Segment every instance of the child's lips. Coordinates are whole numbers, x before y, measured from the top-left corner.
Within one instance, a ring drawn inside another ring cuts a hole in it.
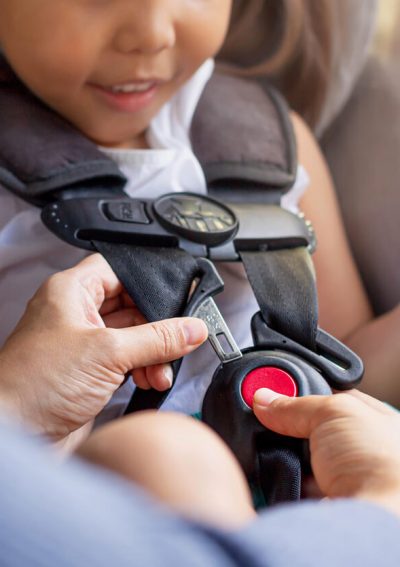
[[[146,107],[153,100],[160,85],[160,82],[153,80],[147,81],[140,81],[121,84],[108,87],[94,84],[90,84],[94,91],[105,101],[107,105],[116,110],[123,112],[136,112]]]

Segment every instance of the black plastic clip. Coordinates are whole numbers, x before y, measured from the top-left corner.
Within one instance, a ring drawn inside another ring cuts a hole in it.
[[[276,349],[294,354],[298,356],[320,371],[332,389],[341,390],[346,390],[356,386],[362,379],[364,368],[361,359],[352,351],[338,340],[321,329],[318,329],[316,339],[316,351],[314,352],[287,337],[268,327],[259,311],[252,317],[251,326],[254,342],[257,347],[268,349]]]

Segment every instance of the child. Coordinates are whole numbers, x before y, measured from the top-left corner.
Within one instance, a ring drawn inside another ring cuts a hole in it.
[[[300,109],[307,95],[302,86],[307,85],[318,96],[310,97],[309,117],[315,116],[320,105],[327,72],[320,66],[329,56],[329,47],[321,42],[323,58],[313,61],[318,51],[310,38],[313,22],[317,22],[319,36],[324,37],[328,13],[328,2],[308,3],[290,1],[272,2],[217,0],[150,0],[1,0],[0,42],[6,60],[23,83],[45,104],[68,121],[117,163],[128,179],[125,189],[130,196],[155,197],[165,192],[184,190],[205,193],[206,185],[202,171],[190,148],[189,127],[197,102],[214,68],[213,58],[225,44],[225,54],[245,21],[245,15],[258,9],[267,26],[265,34],[271,38],[270,69],[276,75],[283,66],[279,79],[284,88],[294,88],[293,99]],[[400,357],[396,348],[400,333],[400,307],[375,322],[346,241],[330,178],[320,153],[308,129],[298,116],[293,116],[301,164],[295,185],[283,200],[283,206],[295,210],[300,206],[315,225],[320,247],[315,257],[320,305],[320,325],[348,343],[364,356],[367,366],[367,387],[395,403],[400,401],[400,389],[395,390],[394,381],[400,370]],[[2,336],[6,337],[20,316],[29,297],[48,275],[71,265],[86,254],[60,241],[42,226],[38,211],[2,189],[0,196],[0,277]],[[241,265],[218,265],[227,290],[217,298],[221,310],[239,345],[250,346],[251,338],[248,322],[258,308]],[[217,361],[211,349],[206,346],[185,358],[172,394],[164,405],[165,409],[194,413],[198,411]],[[166,388],[171,382],[168,366],[162,376],[158,368],[136,373],[134,379],[140,387]],[[130,380],[118,392],[104,416],[106,420],[121,414],[131,394],[132,384]],[[295,54],[304,79],[294,84]],[[376,363],[383,381],[375,386],[368,376],[377,374]]]

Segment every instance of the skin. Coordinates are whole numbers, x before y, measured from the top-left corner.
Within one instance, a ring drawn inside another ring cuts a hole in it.
[[[161,108],[208,58],[214,56],[221,46],[229,23],[231,0],[83,0],[0,0],[0,43],[8,61],[25,85],[50,107],[67,119],[89,138],[100,145],[119,147],[146,147],[144,133],[151,120]],[[127,112],[114,109],[104,98],[103,88],[131,82],[150,79],[158,81],[156,91],[147,105],[138,112]]]
[[[119,147],[146,147],[145,131],[154,115],[208,57],[215,55],[223,43],[229,20],[231,2],[223,0],[145,0],[0,0],[0,44],[11,66],[30,90],[97,144]],[[397,349],[391,347],[400,337],[400,311],[396,309],[386,316],[375,320],[349,250],[329,174],[314,139],[299,117],[293,117],[301,161],[310,175],[311,185],[302,202],[305,213],[314,223],[321,244],[315,259],[319,288],[321,325],[344,340],[364,355],[367,365],[367,384],[379,383],[380,394],[390,399],[384,385],[395,383],[400,371]],[[96,371],[106,372],[105,386],[96,413],[123,379],[123,374],[134,364],[130,357],[123,364],[113,357],[114,369],[106,366],[116,349],[112,339],[105,349],[104,337],[111,335],[97,316],[86,321],[84,330],[73,338],[76,328],[73,320],[68,320],[69,335],[60,341],[57,332],[56,322],[64,322],[57,302],[48,297],[30,307],[31,315],[13,337],[2,354],[6,389],[4,399],[19,410],[24,418],[45,430],[52,423],[49,434],[61,437],[91,418],[94,389],[85,390],[88,395],[72,399],[66,390],[48,395],[50,367],[54,377],[63,375],[65,368],[61,352],[69,352],[76,367],[79,361],[78,351],[87,358],[88,349],[94,354],[100,348],[103,357]],[[123,111],[108,103],[103,91],[117,85],[145,80],[156,82],[153,97],[138,111]],[[50,360],[46,375],[37,374],[43,367],[43,358],[26,374],[29,353],[37,348],[38,331],[48,340],[55,340],[53,353],[61,365],[55,373]],[[285,425],[285,432],[311,438],[315,427],[326,422],[310,417],[309,427],[300,432],[297,413],[285,413],[290,423]],[[365,409],[363,425],[380,422],[378,443],[393,426],[392,416],[387,420]],[[394,467],[385,459],[378,471],[391,470],[375,479],[377,485],[387,480],[393,494],[398,494],[398,486],[393,479],[393,471],[399,464],[396,456]],[[367,484],[367,490],[345,490],[343,495],[363,497],[376,493],[376,487],[366,482],[366,470],[370,476],[373,467],[361,469],[360,479]],[[340,415],[338,402],[319,400],[322,407],[336,410],[330,416]],[[341,495],[340,489],[331,493],[315,469],[318,482],[328,496]],[[307,400],[295,400],[303,416],[307,416]],[[365,462],[375,463],[376,453],[364,450]],[[41,317],[38,305],[47,305],[50,310],[48,318]],[[22,386],[15,398],[15,376],[22,376]],[[360,426],[358,439],[365,448],[366,430]],[[356,407],[346,413],[350,430]],[[281,425],[268,422],[268,414],[263,414],[265,424],[280,430]],[[98,386],[100,376],[96,373],[89,384]],[[155,359],[139,358],[141,365],[151,364]],[[81,394],[81,383],[76,379],[76,393]],[[88,340],[90,327],[96,339]],[[356,465],[360,455],[355,445]],[[271,408],[280,407],[280,402],[273,402]],[[55,402],[57,395],[63,413]],[[331,297],[340,297],[335,304]]]
[[[69,121],[96,144],[115,147],[147,148],[145,132],[150,122],[160,109],[208,58],[213,57],[220,48],[225,37],[230,18],[231,0],[130,0],[0,0],[0,44],[8,61],[23,83],[45,103]],[[104,95],[105,88],[150,79],[156,81],[156,88],[146,104],[135,110],[116,108]],[[168,364],[134,370],[135,384],[144,389],[152,387],[163,391],[171,386],[172,372]],[[134,324],[142,324],[147,321],[136,311]]]
[[[30,90],[97,144],[115,147],[146,148],[145,132],[152,118],[208,57],[214,56],[222,45],[228,24],[231,2],[223,0],[197,1],[125,0],[1,0],[0,41],[9,63]],[[164,322],[135,329],[125,327],[143,322],[104,263],[97,257],[49,281],[29,305],[26,315],[0,355],[2,399],[9,411],[53,439],[65,439],[71,432],[87,425],[106,403],[131,367],[153,364],[154,385],[165,389],[159,363],[187,353],[206,338],[199,328],[190,342],[181,322]],[[183,417],[145,414],[110,424],[94,434],[81,449],[81,456],[127,476],[184,514],[232,527],[251,520],[254,516],[245,479],[233,457],[219,439],[204,426]],[[270,393],[256,393],[254,411],[263,424],[281,433],[310,438],[313,469],[319,488],[327,497],[354,497],[371,500],[399,514],[399,417],[369,399],[355,400],[348,395],[287,400]],[[350,342],[368,331],[374,344],[371,310],[347,245],[330,178],[314,140],[300,119],[293,117],[302,162],[311,176],[311,186],[301,205],[315,225],[321,244],[315,259],[318,278],[322,326]],[[139,111],[127,111],[110,104],[103,91],[113,86],[149,79],[157,82],[152,97]],[[143,386],[153,382],[140,370],[135,380]],[[387,380],[392,376],[387,366],[380,369]],[[99,262],[100,275],[94,273],[92,262]],[[332,296],[341,297],[339,305],[333,305]],[[129,455],[141,455],[140,465]],[[399,370],[395,360],[393,364],[394,374]],[[68,298],[61,306],[58,297]],[[361,347],[369,341],[359,340]]]
[[[147,148],[145,132],[151,120],[166,101],[170,99],[208,57],[213,57],[222,45],[227,31],[231,9],[232,0],[111,0],[0,0],[0,43],[9,62],[21,79],[39,98],[72,123],[84,134],[98,144],[105,146]],[[366,370],[363,388],[370,393],[400,407],[400,389],[397,384],[400,368],[397,344],[400,340],[400,305],[384,316],[375,319],[349,248],[331,178],[318,146],[309,130],[297,115],[293,119],[300,160],[309,174],[310,184],[300,205],[314,226],[318,237],[318,250],[314,257],[317,279],[320,310],[320,326],[345,342],[364,359]],[[104,95],[108,87],[149,78],[156,81],[156,87],[148,102],[137,111],[118,110]],[[153,379],[153,371],[141,370],[136,372],[135,381],[141,387],[155,386],[162,390],[169,386],[168,372],[163,378],[157,369],[158,378]]]
[[[126,371],[136,365],[159,363],[186,354],[198,346],[207,337],[205,325],[197,319],[176,319],[130,328],[134,306],[126,304],[122,288],[111,269],[100,255],[92,255],[74,268],[51,277],[32,299],[21,322],[0,353],[0,399],[4,410],[40,433],[59,440],[75,429],[90,423],[122,381]],[[79,455],[97,464],[111,469],[141,485],[159,499],[183,514],[227,527],[236,527],[254,518],[246,482],[235,458],[217,436],[205,425],[185,416],[150,412],[144,412],[111,423],[95,431],[81,447]],[[309,439],[313,471],[321,493],[329,498],[350,497],[367,500],[400,515],[400,414],[366,395],[356,392],[326,397],[287,398],[270,391],[259,390],[254,397],[254,413],[265,426],[282,434]]]
[[[248,484],[235,457],[217,434],[204,424],[190,417],[173,413],[145,411],[113,422],[96,430],[78,450],[79,456],[95,464],[111,470],[141,486],[157,499],[187,517],[216,524],[224,528],[236,528],[255,517]]]
[[[90,423],[103,408],[123,381],[126,374],[134,368],[171,361],[189,353],[207,339],[207,328],[201,320],[193,318],[180,318],[136,326],[137,309],[127,298],[121,285],[108,264],[99,254],[87,258],[75,267],[50,277],[28,304],[26,313],[0,352],[1,379],[0,384],[0,401],[12,409],[11,414],[30,424],[36,431],[56,441],[65,439],[69,434]]]
[[[299,398],[289,398],[266,389],[262,389],[255,393],[253,410],[262,424],[280,434],[309,439],[310,443],[311,463],[315,479],[323,495],[331,499],[350,497],[373,502],[400,516],[400,478],[399,474],[400,458],[400,413],[379,401],[361,392],[355,390],[329,397],[319,396],[310,396]]]

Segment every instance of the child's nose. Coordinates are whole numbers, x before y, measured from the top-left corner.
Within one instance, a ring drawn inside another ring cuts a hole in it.
[[[123,53],[137,52],[151,54],[157,53],[175,44],[175,20],[173,12],[165,0],[147,0],[144,2],[133,2],[127,14],[115,35],[114,42],[114,47],[119,51]]]

